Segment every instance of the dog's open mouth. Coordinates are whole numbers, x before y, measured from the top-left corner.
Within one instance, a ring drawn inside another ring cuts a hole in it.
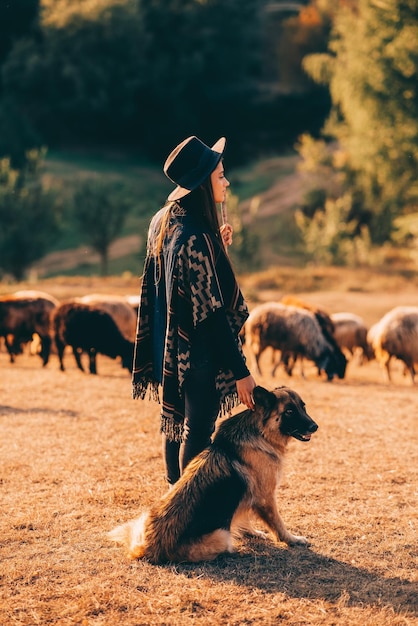
[[[296,438],[297,440],[304,441],[310,441],[311,437],[311,433],[301,433],[295,431],[291,433],[290,433],[292,437]]]

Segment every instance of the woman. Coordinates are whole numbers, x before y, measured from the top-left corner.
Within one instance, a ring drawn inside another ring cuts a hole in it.
[[[149,229],[139,311],[133,371],[133,398],[143,398],[148,394],[157,401],[160,386],[162,391],[161,427],[167,480],[171,485],[177,481],[188,462],[209,444],[218,415],[226,413],[240,402],[253,409],[252,393],[255,382],[246,366],[238,334],[248,316],[248,310],[235,278],[225,247],[232,242],[232,228],[229,224],[219,225],[216,203],[224,203],[229,182],[225,177],[222,158],[225,146],[225,137],[221,139],[211,148],[194,136],[186,139],[171,152],[164,165],[164,172],[177,186],[169,196],[166,204],[152,219]]]

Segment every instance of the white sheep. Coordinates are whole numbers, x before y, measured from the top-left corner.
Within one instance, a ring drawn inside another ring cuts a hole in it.
[[[339,312],[331,314],[331,320],[334,326],[334,335],[335,339],[342,350],[351,358],[357,352],[360,357],[361,364],[364,359],[369,360],[373,359],[373,351],[367,339],[368,328],[362,318],[358,315],[348,312]]]
[[[317,366],[319,371],[325,371],[328,379],[332,380],[335,374],[340,378],[344,378],[347,361],[338,346],[331,344],[325,337],[315,314],[311,311],[298,307],[275,302],[268,302],[255,307],[251,312],[245,324],[245,344],[255,360],[255,367],[260,375],[259,360],[261,355],[268,346],[281,352],[282,358],[291,355],[293,359],[299,356],[312,360]]]
[[[418,307],[412,306],[398,306],[388,312],[375,324],[369,329],[368,336],[368,341],[373,348],[375,357],[382,367],[385,368],[387,381],[391,381],[390,364],[392,357],[399,359],[405,364],[405,368],[410,372],[412,383],[414,383],[415,373],[414,364],[418,362]]]

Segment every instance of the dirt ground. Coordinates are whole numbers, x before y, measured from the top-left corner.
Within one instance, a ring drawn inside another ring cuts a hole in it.
[[[265,376],[257,380],[268,388],[285,383],[300,393],[319,428],[309,443],[291,441],[284,476],[278,495],[280,509],[290,531],[309,537],[311,548],[293,548],[260,539],[242,540],[235,555],[221,557],[212,563],[157,566],[127,560],[122,550],[108,542],[105,534],[117,524],[131,518],[165,492],[161,455],[157,404],[131,400],[130,375],[118,362],[98,356],[98,376],[78,371],[71,354],[66,355],[66,372],[59,371],[57,356],[52,355],[49,364],[43,369],[39,357],[24,353],[11,365],[5,352],[0,352],[0,533],[0,624],[5,626],[60,625],[100,626],[191,625],[316,625],[385,626],[418,624],[418,392],[397,362],[393,368],[393,383],[386,383],[377,363],[349,362],[345,379],[326,382],[308,365],[304,380],[296,369],[291,379],[280,369],[273,381],[268,375],[268,355],[264,361]],[[298,295],[332,312],[347,310],[361,315],[369,325],[396,304],[418,304],[418,289],[405,292],[345,293],[331,291]]]

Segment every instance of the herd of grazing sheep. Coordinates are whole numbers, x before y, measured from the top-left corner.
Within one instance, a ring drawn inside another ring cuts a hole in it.
[[[348,312],[342,312],[329,315],[324,311],[289,295],[280,302],[269,302],[256,306],[251,312],[245,326],[243,336],[248,352],[253,359],[255,370],[260,373],[259,364],[260,355],[268,347],[273,349],[272,376],[280,363],[291,376],[295,360],[307,359],[315,363],[320,375],[323,371],[329,381],[336,376],[343,379],[347,362],[357,351],[362,361],[376,359],[382,367],[385,379],[391,381],[390,361],[397,358],[404,363],[405,372],[409,372],[413,384],[415,375],[414,364],[418,363],[418,307],[408,306],[398,306],[389,311],[376,323],[368,328],[361,317]],[[280,354],[276,358],[276,351]]]
[[[81,360],[83,353],[88,354],[90,374],[97,374],[96,354],[102,354],[113,359],[120,358],[122,366],[132,372],[132,367],[137,314],[137,306],[126,298],[114,295],[95,294],[60,302],[47,293],[36,291],[19,291],[9,295],[0,296],[0,337],[4,337],[4,342],[11,364],[27,343],[37,341],[39,345],[34,349],[40,354],[44,367],[48,362],[52,346],[57,351],[60,367],[64,372],[64,353],[66,346],[71,347],[78,369],[85,371]]]
[[[305,359],[315,364],[319,375],[331,381],[336,376],[341,379],[345,377],[347,362],[357,353],[362,362],[376,359],[382,367],[386,380],[391,380],[390,361],[397,358],[404,363],[405,373],[409,373],[413,384],[415,375],[414,365],[418,362],[418,307],[398,306],[389,311],[376,323],[368,329],[360,316],[347,312],[330,314],[290,295],[277,302],[267,302],[254,307],[241,333],[250,367],[260,374],[260,356],[268,348],[272,351],[271,373],[273,377],[279,365],[283,367],[288,375],[292,375],[295,363],[299,360],[303,377],[303,363]],[[0,333],[10,362],[13,363],[25,344],[38,342],[36,349],[45,367],[53,348],[58,355],[60,369],[64,371],[64,353],[67,346],[71,348],[78,368],[84,371],[81,359],[84,352],[88,355],[90,374],[97,374],[96,355],[101,354],[120,361],[122,367],[132,371],[132,366],[138,306],[138,297],[95,294],[60,302],[50,295],[39,291],[19,291],[11,294],[0,296]]]

